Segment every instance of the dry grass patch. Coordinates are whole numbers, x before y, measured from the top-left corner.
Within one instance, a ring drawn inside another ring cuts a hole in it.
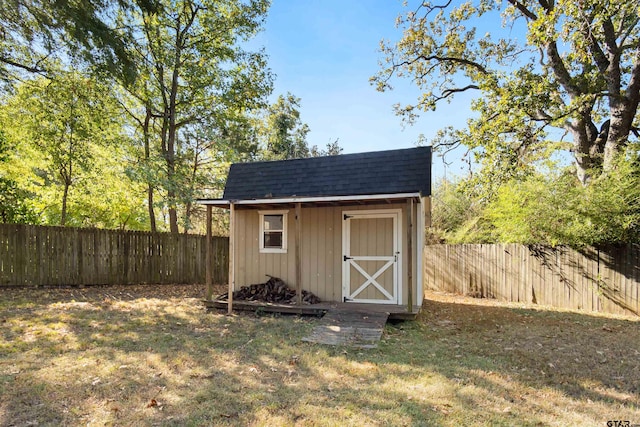
[[[418,321],[387,326],[378,349],[362,350],[316,345],[299,341],[312,329],[316,319],[207,313],[200,301],[203,288],[187,286],[139,286],[44,290],[0,290],[0,425],[357,425],[606,425],[606,420],[621,419],[640,424],[640,322],[634,318],[596,316],[442,295],[430,295]]]

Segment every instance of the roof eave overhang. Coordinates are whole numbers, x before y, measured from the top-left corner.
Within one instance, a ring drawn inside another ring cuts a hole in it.
[[[250,207],[251,206],[277,205],[301,203],[306,204],[331,204],[338,205],[343,204],[345,205],[362,202],[372,202],[379,201],[384,202],[404,200],[414,198],[421,198],[420,192],[412,192],[410,193],[376,194],[366,195],[328,196],[315,196],[297,197],[297,196],[277,198],[249,199],[234,200],[218,199],[198,199],[197,203],[203,205],[211,205],[216,207],[229,208],[231,204]]]

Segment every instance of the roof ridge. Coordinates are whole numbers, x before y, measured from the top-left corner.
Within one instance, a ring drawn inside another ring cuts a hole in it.
[[[348,156],[377,155],[398,152],[422,149],[427,149],[431,150],[432,146],[418,146],[414,147],[382,150],[350,153],[328,155],[324,156],[294,158],[286,159],[260,160],[256,160],[234,163],[232,164],[256,164],[263,163],[286,162],[309,161],[317,159],[343,158]]]

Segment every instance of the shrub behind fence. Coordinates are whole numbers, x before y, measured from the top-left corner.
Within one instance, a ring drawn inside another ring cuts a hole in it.
[[[0,286],[40,286],[151,283],[155,284],[188,283],[205,283],[205,266],[206,236],[159,233],[55,227],[7,224],[0,224]],[[214,283],[226,283],[228,263],[228,239],[224,237],[214,237],[211,242],[213,253],[212,261]]]

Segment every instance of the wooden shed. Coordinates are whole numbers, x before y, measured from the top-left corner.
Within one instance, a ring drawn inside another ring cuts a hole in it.
[[[375,304],[400,307],[411,313],[419,311],[423,296],[422,252],[425,226],[430,224],[431,166],[431,147],[415,148],[301,159],[232,164],[222,199],[203,199],[198,202],[207,206],[208,230],[210,230],[211,207],[230,208],[230,248],[229,295],[241,286],[265,281],[265,274],[280,277],[293,289],[310,291],[326,302]],[[233,308],[230,298],[229,311]]]

